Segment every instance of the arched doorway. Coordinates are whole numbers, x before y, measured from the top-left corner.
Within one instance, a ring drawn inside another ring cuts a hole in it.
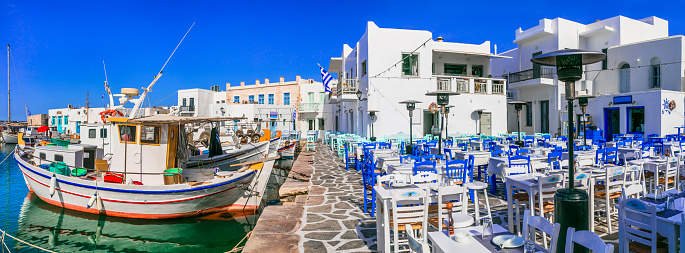
[[[622,65],[621,66],[619,70],[619,92],[621,93],[625,93],[630,92],[630,64],[626,63]]]

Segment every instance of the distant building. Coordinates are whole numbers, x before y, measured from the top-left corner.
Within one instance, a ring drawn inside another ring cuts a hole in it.
[[[375,136],[385,136],[398,134],[409,135],[410,122],[405,105],[398,103],[404,100],[420,100],[422,104],[417,104],[414,113],[412,129],[415,136],[430,134],[433,127],[440,128],[440,114],[430,112],[429,107],[431,103],[436,102],[436,97],[424,95],[428,92],[440,90],[457,92],[461,94],[450,98],[450,105],[456,106],[450,110],[446,131],[449,135],[482,133],[488,135],[494,135],[506,132],[507,101],[505,96],[506,80],[499,78],[490,78],[490,59],[497,56],[491,53],[489,40],[479,44],[469,44],[446,42],[439,36],[435,41],[430,31],[380,28],[373,22],[368,22],[365,33],[361,37],[352,47],[346,44],[342,48],[341,56],[332,58],[329,67],[329,73],[337,73],[336,93],[329,98],[329,103],[335,105],[335,111],[331,117],[335,130],[371,137],[372,120],[368,111],[376,110],[376,119],[373,124]]]
[[[213,86],[211,90],[201,89],[197,88],[193,89],[178,90],[178,104],[181,116],[207,117],[214,116],[221,116],[212,114],[216,109],[226,105],[226,92],[219,91],[218,86]]]
[[[47,126],[48,126],[48,122],[49,116],[48,114],[35,114],[37,115],[32,115],[27,117],[27,120],[28,126],[34,127]]]
[[[61,134],[80,134],[80,125],[86,123],[102,123],[102,119],[100,113],[106,110],[106,108],[90,108],[86,109],[85,107],[78,108],[70,105],[70,107],[58,109],[50,109],[48,115],[48,125],[52,131],[56,131]],[[137,117],[147,116],[157,114],[168,114],[170,109],[161,107],[154,107],[152,108],[141,108],[138,112]],[[131,108],[118,109],[126,116],[130,113]]]

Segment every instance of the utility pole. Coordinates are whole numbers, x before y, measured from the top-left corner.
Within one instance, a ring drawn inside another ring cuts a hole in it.
[[[87,95],[86,110],[86,114],[87,118],[86,123],[89,123],[89,93],[87,90]]]

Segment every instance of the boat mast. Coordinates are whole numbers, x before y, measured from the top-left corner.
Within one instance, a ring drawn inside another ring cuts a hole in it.
[[[86,109],[86,114],[87,118],[86,123],[90,123],[89,120],[89,93],[87,90],[87,94]]]
[[[8,96],[8,124],[11,123],[11,118],[10,99],[10,54],[9,56],[10,50],[10,46],[8,43],[7,48],[7,72],[8,90],[7,88]]]

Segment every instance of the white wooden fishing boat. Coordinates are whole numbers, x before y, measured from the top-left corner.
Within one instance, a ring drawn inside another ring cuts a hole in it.
[[[276,135],[272,138],[270,139],[269,154],[276,154],[279,148],[281,147],[283,138],[282,137],[282,132],[280,131],[276,131]]]
[[[278,153],[281,157],[286,159],[290,159],[294,158],[295,151],[297,147],[298,144],[299,146],[299,136],[298,132],[293,131],[287,133],[282,136],[283,139],[287,139],[283,143],[278,149]]]
[[[231,209],[255,209],[259,206],[236,202],[252,195],[262,195],[258,192],[248,191],[259,171],[264,168],[264,163],[253,164],[234,171],[210,170],[204,180],[196,180],[185,172],[194,170],[176,170],[185,168],[188,164],[177,150],[186,147],[184,143],[178,141],[178,128],[191,120],[186,117],[177,117],[162,115],[156,115],[139,119],[111,118],[107,120],[119,129],[118,133],[110,135],[110,141],[113,152],[108,160],[103,159],[95,146],[84,145],[54,146],[41,146],[23,149],[18,145],[14,157],[18,163],[28,187],[41,199],[50,204],[79,211],[131,218],[156,219],[185,217]],[[268,136],[263,141],[265,149],[268,149]],[[210,120],[199,118],[193,118],[192,120]]]
[[[6,131],[2,131],[2,142],[8,144],[17,144],[18,142],[18,138],[17,134],[11,133]]]

